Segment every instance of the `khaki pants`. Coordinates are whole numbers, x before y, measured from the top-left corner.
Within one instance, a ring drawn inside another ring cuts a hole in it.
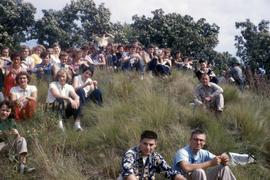
[[[7,151],[14,150],[17,156],[18,155],[19,155],[23,153],[27,154],[28,150],[27,152],[27,143],[24,137],[20,137],[18,138],[17,138],[13,141],[8,143],[2,142],[0,144],[0,152],[3,151]]]
[[[216,179],[225,180],[236,180],[236,179],[232,172],[228,166],[219,165],[212,168],[207,169],[206,171],[202,169],[198,169],[194,170],[188,178],[188,179],[195,180],[218,180]]]

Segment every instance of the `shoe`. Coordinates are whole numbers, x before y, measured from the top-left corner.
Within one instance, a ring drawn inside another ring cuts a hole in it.
[[[75,122],[74,127],[75,130],[78,131],[83,131],[83,129],[80,124],[80,122]]]
[[[64,121],[60,120],[59,119],[58,126],[62,131],[64,131],[64,127],[63,122]]]
[[[19,166],[18,170],[20,174],[29,173],[33,172],[34,170],[35,172],[35,168],[33,167],[29,167],[25,164],[23,163],[22,162]]]

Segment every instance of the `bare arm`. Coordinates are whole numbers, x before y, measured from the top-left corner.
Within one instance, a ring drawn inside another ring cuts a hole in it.
[[[193,164],[186,161],[181,161],[180,164],[180,168],[181,168],[186,172],[190,172],[196,169],[206,169],[210,167],[212,167],[216,165],[220,164],[221,160],[219,156],[217,156],[211,160],[201,163],[195,164],[197,163]]]

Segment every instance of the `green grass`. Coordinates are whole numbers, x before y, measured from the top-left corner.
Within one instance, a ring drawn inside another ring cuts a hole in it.
[[[38,172],[22,177],[27,179],[116,179],[119,173],[122,154],[129,148],[137,144],[142,130],[150,129],[159,133],[158,150],[170,164],[176,150],[187,144],[191,129],[198,127],[205,129],[208,135],[207,149],[215,153],[221,153],[227,151],[256,154],[257,164],[250,165],[243,167],[234,167],[233,169],[238,179],[269,179],[270,145],[269,125],[270,109],[269,99],[248,92],[240,93],[237,88],[229,85],[224,85],[225,109],[222,116],[216,117],[214,113],[203,110],[199,108],[193,109],[189,104],[192,100],[193,89],[197,81],[190,72],[174,72],[169,78],[157,78],[147,75],[141,81],[136,73],[115,73],[103,71],[98,71],[94,74],[104,95],[104,106],[100,108],[90,103],[84,110],[84,115],[82,119],[82,125],[86,130],[82,132],[74,132],[72,128],[73,122],[71,118],[66,124],[66,133],[61,132],[57,127],[57,120],[53,114],[43,111],[43,106],[47,93],[47,82],[38,82],[39,96],[39,111],[33,119],[19,125],[20,132],[29,141],[29,163],[35,166]],[[5,158],[0,163],[0,168],[7,171],[0,171],[0,177],[7,179],[20,179],[14,167],[14,163]],[[159,175],[157,179],[164,179]]]

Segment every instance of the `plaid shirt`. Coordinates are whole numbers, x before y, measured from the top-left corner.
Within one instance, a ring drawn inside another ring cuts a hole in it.
[[[124,155],[122,162],[122,176],[124,177],[128,176],[132,174],[136,176],[137,179],[142,180],[150,180],[155,179],[155,173],[158,173],[165,172],[165,177],[173,179],[176,174],[180,174],[179,172],[174,170],[169,166],[161,155],[155,152],[152,153],[148,156],[146,158],[144,163],[143,157],[140,151],[138,146],[137,146],[128,150]]]

